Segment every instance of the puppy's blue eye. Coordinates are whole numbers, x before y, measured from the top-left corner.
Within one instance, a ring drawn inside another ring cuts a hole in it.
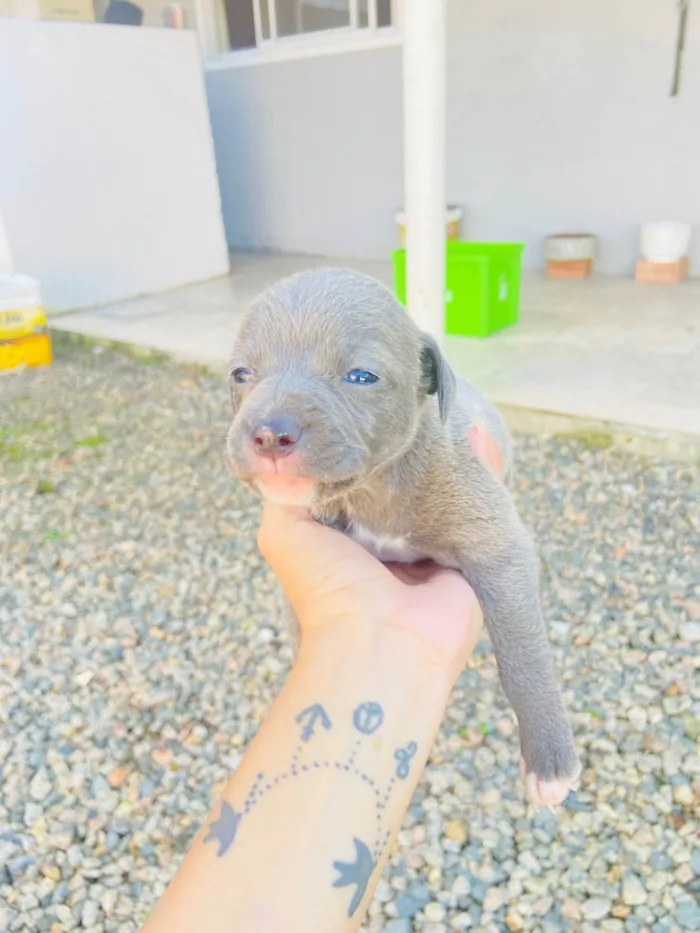
[[[240,367],[235,369],[231,372],[231,376],[234,382],[238,384],[242,384],[250,382],[253,378],[253,374],[245,368]]]
[[[367,370],[361,369],[355,369],[346,374],[343,380],[351,384],[362,385],[369,385],[377,382],[379,378],[377,375]]]

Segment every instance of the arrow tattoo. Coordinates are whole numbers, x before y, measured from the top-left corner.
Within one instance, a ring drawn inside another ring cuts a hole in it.
[[[303,725],[301,736],[302,741],[307,742],[314,735],[317,722],[326,730],[330,729],[332,724],[323,706],[319,704],[315,704],[305,709],[295,717],[295,721]]]

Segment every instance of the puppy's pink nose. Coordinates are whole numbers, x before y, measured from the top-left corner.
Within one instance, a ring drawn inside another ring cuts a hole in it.
[[[302,431],[298,424],[287,416],[281,415],[270,418],[253,426],[252,433],[253,448],[257,454],[274,459],[285,456],[292,452],[301,437]]]

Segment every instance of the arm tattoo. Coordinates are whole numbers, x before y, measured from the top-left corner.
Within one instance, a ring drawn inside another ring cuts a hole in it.
[[[419,748],[414,740],[394,750],[395,768],[385,787],[381,788],[373,778],[354,763],[365,737],[371,735],[381,727],[385,716],[381,705],[375,702],[363,702],[356,707],[352,715],[353,726],[358,736],[348,757],[343,760],[328,760],[318,756],[305,761],[304,753],[312,739],[321,731],[332,730],[333,724],[322,704],[314,704],[301,711],[294,720],[299,727],[299,739],[287,768],[278,774],[267,777],[262,772],[257,775],[239,812],[228,801],[222,800],[219,818],[211,822],[203,842],[218,842],[217,858],[224,856],[235,840],[240,824],[265,795],[283,782],[301,778],[313,771],[331,770],[346,774],[350,778],[361,781],[372,794],[375,813],[374,839],[371,847],[358,837],[353,837],[354,858],[348,861],[336,860],[331,864],[337,875],[333,883],[335,888],[355,887],[347,909],[347,916],[352,917],[359,908],[372,875],[390,838],[391,832],[384,824],[387,804],[395,783],[408,777],[412,760]]]
[[[242,818],[242,814],[237,814],[227,801],[222,800],[221,811],[220,817],[210,825],[209,830],[204,839],[205,843],[216,840],[219,844],[217,855],[219,857],[223,856],[230,847],[235,838],[238,826]]]
[[[319,704],[315,704],[305,709],[295,717],[295,722],[304,724],[301,732],[300,737],[303,742],[307,742],[315,733],[316,722],[319,722],[323,728],[327,730],[333,727],[324,708]]]
[[[338,873],[338,877],[333,883],[333,887],[355,886],[355,890],[347,911],[348,917],[352,917],[358,908],[361,902],[376,864],[369,849],[365,843],[355,837],[353,839],[355,850],[355,862],[349,862],[333,861],[333,867]]]

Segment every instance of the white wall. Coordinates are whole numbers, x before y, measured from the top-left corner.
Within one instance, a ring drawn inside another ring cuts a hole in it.
[[[208,72],[207,86],[227,234],[231,245],[240,248],[312,253],[363,258],[385,257],[395,235],[394,212],[401,207],[403,194],[401,87],[401,49],[391,48]]]
[[[528,243],[528,264],[539,264],[541,239],[552,231],[589,230],[600,235],[600,271],[630,273],[636,260],[638,225],[647,220],[678,219],[700,224],[700,9],[691,4],[680,97],[670,98],[678,18],[677,0],[538,0],[526,3],[521,0],[471,0],[450,3],[448,173],[448,197],[465,202],[469,233],[478,238],[516,238]],[[693,251],[696,274],[700,274],[700,238],[696,238]]]
[[[17,268],[41,279],[47,306],[53,311],[110,302],[225,274],[229,268],[197,40],[192,32],[157,29],[0,19],[0,203]]]
[[[548,233],[587,229],[600,235],[600,271],[630,274],[636,258],[638,225],[649,219],[682,219],[700,225],[700,10],[691,3],[681,95],[670,99],[678,14],[677,0],[448,0],[448,200],[464,205],[468,238],[525,241],[527,265],[539,266],[542,240]],[[228,238],[231,245],[373,258],[386,257],[395,245],[393,210],[401,202],[401,61],[398,49],[385,49],[208,73],[207,82]],[[696,274],[700,274],[700,238],[695,238],[692,253]]]

